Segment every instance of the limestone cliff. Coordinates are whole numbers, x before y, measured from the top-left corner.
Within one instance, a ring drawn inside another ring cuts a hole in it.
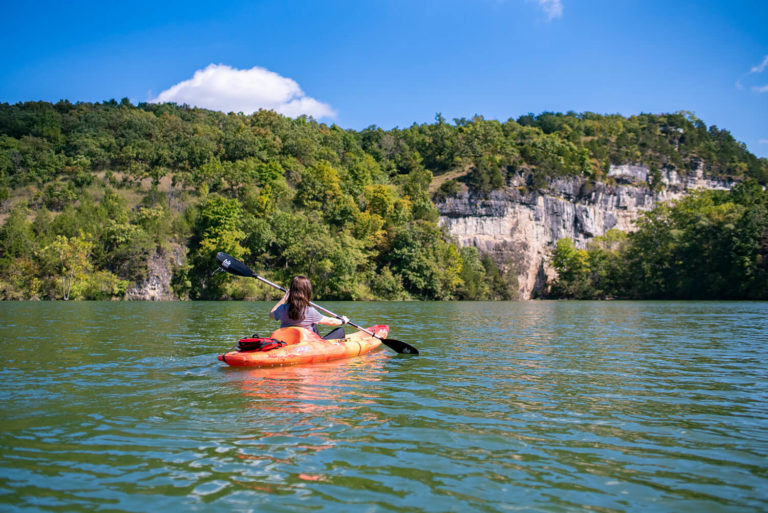
[[[521,300],[534,297],[554,274],[547,262],[557,240],[569,236],[578,247],[584,247],[591,238],[605,234],[611,228],[630,232],[641,212],[652,208],[658,203],[677,199],[695,189],[728,189],[734,184],[730,181],[706,179],[699,168],[683,178],[673,171],[661,173],[663,186],[659,192],[653,192],[648,185],[652,171],[645,166],[626,165],[611,167],[608,175],[610,184],[590,181],[583,178],[564,178],[551,181],[545,191],[530,188],[530,173],[511,174],[506,188],[492,192],[487,198],[464,192],[438,203],[440,222],[461,246],[474,245],[482,252],[490,254],[503,270],[515,272],[518,276]]]
[[[174,300],[178,299],[171,288],[171,282],[173,271],[173,266],[183,265],[186,260],[186,248],[173,242],[168,250],[160,250],[152,255],[147,262],[147,275],[145,280],[128,289],[126,293],[126,300],[142,300],[153,301]]]

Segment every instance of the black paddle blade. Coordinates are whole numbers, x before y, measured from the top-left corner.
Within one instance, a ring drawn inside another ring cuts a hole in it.
[[[216,258],[219,266],[226,271],[233,274],[246,277],[256,277],[255,273],[243,263],[235,258],[223,252],[219,252]]]
[[[398,340],[392,339],[380,339],[382,343],[386,345],[392,349],[396,352],[400,354],[409,354],[418,355],[419,353],[418,349],[404,342]]]

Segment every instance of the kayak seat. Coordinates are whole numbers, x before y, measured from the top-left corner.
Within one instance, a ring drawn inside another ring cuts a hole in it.
[[[317,337],[317,335],[310,331],[299,327],[288,327],[284,328],[281,328],[272,333],[271,337],[284,342],[288,345],[295,345],[310,337]]]
[[[346,338],[345,329],[342,327],[338,327],[322,337],[325,340],[335,340],[342,339]]]

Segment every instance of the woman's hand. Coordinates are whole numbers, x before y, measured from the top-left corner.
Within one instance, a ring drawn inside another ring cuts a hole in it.
[[[340,318],[341,324],[341,325],[345,325],[349,323],[349,321],[348,317],[342,315]]]

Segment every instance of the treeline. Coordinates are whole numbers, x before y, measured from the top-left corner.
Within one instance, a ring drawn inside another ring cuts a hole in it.
[[[660,205],[640,218],[637,232],[627,233],[613,231],[592,240],[586,249],[577,249],[569,238],[558,241],[551,261],[559,276],[550,288],[550,297],[584,299],[624,298],[647,299],[768,299],[768,192],[753,180],[736,185],[731,191],[702,191],[687,197],[673,205]]]
[[[768,182],[768,161],[754,157],[726,131],[709,127],[689,113],[633,116],[543,113],[500,122],[479,117],[447,121],[438,115],[435,122],[387,131],[373,126],[358,132],[304,118],[290,119],[266,110],[251,115],[229,114],[169,104],[133,106],[127,100],[101,103],[37,102],[0,106],[0,298],[121,298],[129,287],[145,280],[150,262],[158,256],[175,262],[172,282],[176,295],[196,299],[259,297],[270,294],[252,280],[234,280],[222,275],[211,276],[219,249],[242,259],[260,273],[282,283],[299,272],[312,278],[318,297],[332,299],[507,299],[517,297],[517,278],[505,262],[497,262],[471,248],[458,248],[438,226],[434,201],[467,188],[483,194],[505,185],[509,173],[526,171],[531,187],[544,188],[551,177],[573,175],[604,179],[610,164],[633,162],[684,173],[703,164],[708,174]],[[436,191],[429,189],[435,176],[449,176]]]
[[[284,284],[298,272],[311,277],[319,298],[358,299],[508,299],[517,295],[516,276],[501,272],[498,265],[472,248],[457,248],[437,225],[438,214],[428,194],[433,174],[402,138],[373,128],[364,134],[327,126],[305,118],[289,119],[265,110],[249,116],[167,105],[132,106],[126,101],[101,104],[39,103],[0,106],[0,199],[6,212],[0,232],[0,298],[121,298],[131,285],[145,281],[149,261],[159,253],[170,260],[181,251],[171,280],[177,296],[198,299],[261,297],[272,293],[247,280],[233,280],[222,274],[211,277],[217,250],[240,258],[266,276]]]

